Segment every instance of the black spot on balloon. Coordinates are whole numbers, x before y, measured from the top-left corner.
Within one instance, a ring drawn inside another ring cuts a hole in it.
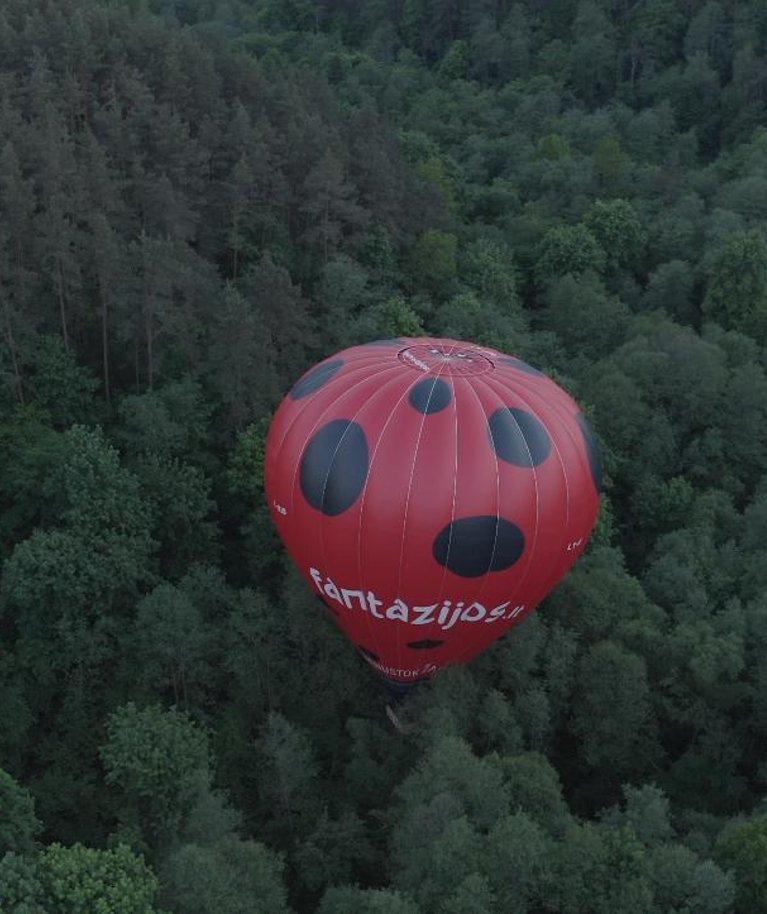
[[[533,414],[521,409],[504,407],[495,411],[489,418],[489,431],[491,443],[497,455],[503,460],[516,466],[525,467],[537,466],[549,456],[551,449],[551,441],[543,424]]]
[[[603,492],[603,484],[601,458],[595,435],[589,423],[583,414],[579,413],[576,417],[584,439],[592,476],[597,492]]]
[[[524,533],[513,522],[491,515],[479,515],[458,519],[447,525],[434,540],[432,552],[437,562],[456,574],[465,577],[478,577],[491,571],[500,571],[511,567],[523,553],[525,545]]]
[[[515,357],[504,357],[497,360],[499,363],[509,365],[523,372],[535,375],[543,375],[544,373],[521,360]]]
[[[380,659],[378,655],[364,646],[359,645],[358,650],[367,658],[374,661],[379,661]]]
[[[311,438],[301,458],[300,471],[300,485],[304,496],[311,506],[327,515],[335,516],[348,509],[360,495],[366,482],[369,466],[368,446],[364,431],[356,422],[346,419],[336,419],[327,423]]]
[[[409,394],[409,402],[415,409],[424,414],[432,414],[440,411],[448,406],[452,399],[452,392],[449,384],[439,378],[425,378],[413,386]]]
[[[420,640],[406,643],[408,648],[419,650],[433,649],[442,645],[444,642],[440,640],[427,639]]]
[[[317,391],[327,383],[340,369],[344,365],[343,360],[337,359],[322,364],[316,367],[303,376],[293,387],[290,392],[290,396],[294,399],[302,398]]]

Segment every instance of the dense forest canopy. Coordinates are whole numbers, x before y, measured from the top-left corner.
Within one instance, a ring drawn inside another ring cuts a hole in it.
[[[317,912],[326,914],[756,914],[767,909],[767,4],[719,0],[5,0],[0,9],[0,904],[2,914],[170,914]],[[384,717],[382,688],[321,611],[275,539],[262,494],[265,429],[282,393],[311,363],[352,342],[425,332],[472,340],[515,353],[550,374],[584,405],[601,442],[607,484],[597,533],[574,570],[538,610],[471,665],[449,670],[418,690],[407,710],[413,732],[399,735]]]

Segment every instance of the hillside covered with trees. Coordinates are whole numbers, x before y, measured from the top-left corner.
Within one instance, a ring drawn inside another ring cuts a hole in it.
[[[767,901],[767,4],[747,0],[3,0],[0,20],[0,913],[12,914],[760,914]],[[581,560],[541,607],[477,660],[421,686],[408,705],[412,733],[397,733],[384,716],[384,690],[320,608],[277,542],[262,494],[265,429],[282,394],[315,361],[354,342],[424,333],[471,340],[515,354],[551,375],[584,406],[601,444],[606,486],[597,532]]]

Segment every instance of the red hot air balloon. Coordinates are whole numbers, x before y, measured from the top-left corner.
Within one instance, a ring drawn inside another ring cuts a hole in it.
[[[600,462],[593,433],[575,401],[551,379],[519,359],[482,346],[446,339],[419,338],[379,341],[347,349],[316,365],[295,384],[280,406],[269,430],[266,451],[265,486],[272,517],[286,548],[310,586],[354,645],[383,678],[399,684],[415,682],[446,666],[471,659],[535,608],[563,577],[585,547],[597,517],[601,484]]]

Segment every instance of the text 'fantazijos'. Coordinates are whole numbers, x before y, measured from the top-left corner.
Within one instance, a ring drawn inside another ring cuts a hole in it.
[[[438,624],[442,630],[448,630],[459,622],[493,622],[503,619],[509,620],[518,617],[525,609],[524,603],[510,608],[511,600],[489,609],[477,600],[467,606],[465,601],[458,601],[454,604],[449,600],[427,605],[410,606],[399,597],[387,606],[370,590],[340,588],[329,578],[324,578],[320,571],[311,566],[309,573],[318,590],[322,595],[351,610],[358,609],[369,613],[376,618],[393,620],[414,625]]]

